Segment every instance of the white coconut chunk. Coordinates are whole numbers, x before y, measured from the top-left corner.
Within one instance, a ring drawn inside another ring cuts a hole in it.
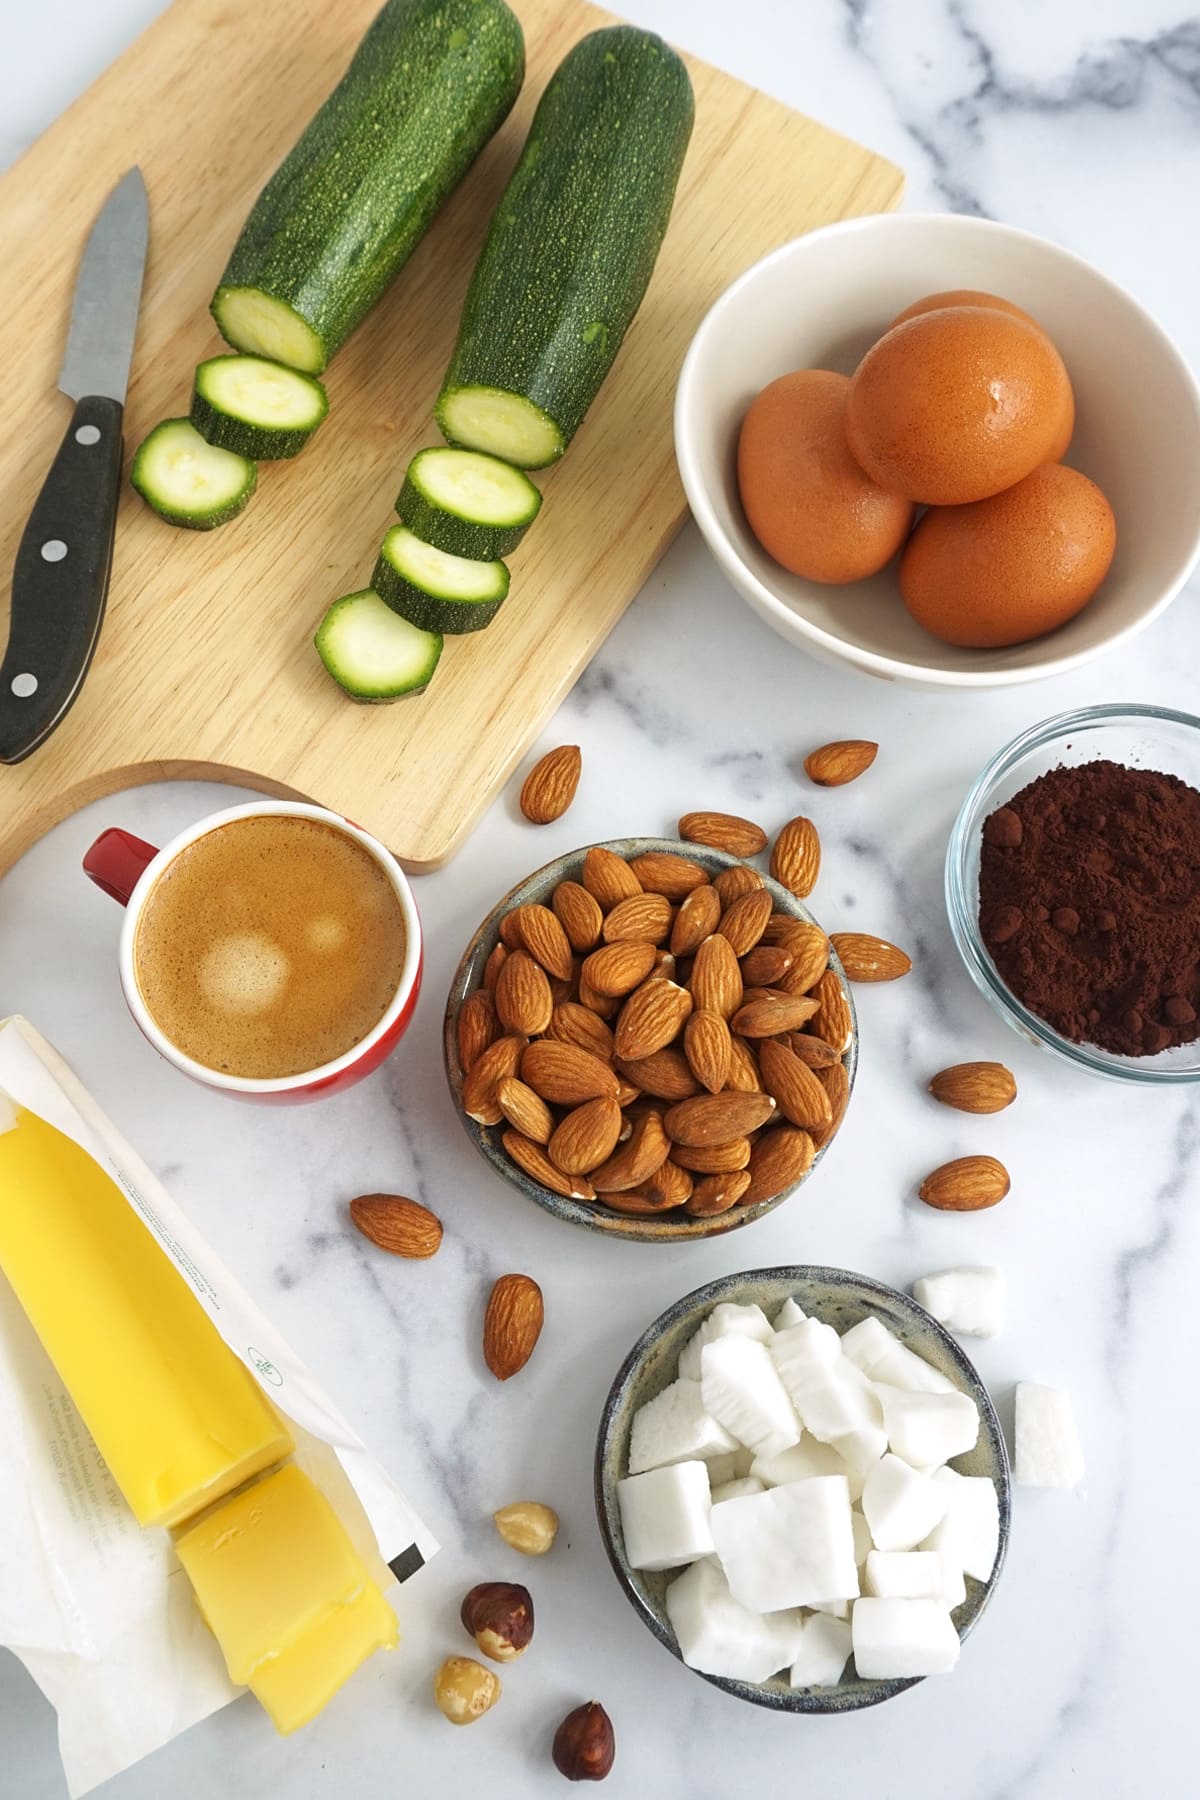
[[[722,1452],[715,1455],[704,1458],[709,1474],[710,1486],[714,1488],[738,1477],[737,1452]]]
[[[944,1588],[943,1559],[938,1553],[929,1551],[896,1551],[872,1550],[867,1558],[863,1579],[864,1593],[870,1596],[884,1598],[925,1598],[943,1602]]]
[[[737,1450],[736,1440],[705,1410],[699,1382],[681,1379],[672,1383],[652,1399],[637,1409],[632,1422],[629,1467],[631,1475],[674,1463],[711,1457]]]
[[[1051,1488],[1074,1488],[1083,1480],[1085,1465],[1069,1395],[1065,1391],[1028,1382],[1017,1383],[1015,1402],[1015,1474],[1018,1484]]]
[[[854,1543],[854,1551],[856,1564],[861,1570],[873,1547],[873,1541],[868,1523],[860,1508],[855,1506],[852,1511],[852,1527]]]
[[[892,1452],[912,1467],[928,1471],[975,1447],[979,1430],[979,1414],[975,1402],[960,1390],[944,1393],[916,1392],[876,1382],[875,1389],[883,1408],[883,1423]]]
[[[995,1485],[989,1477],[967,1477],[947,1467],[934,1471],[932,1479],[945,1488],[950,1500],[943,1518],[918,1548],[943,1553],[950,1569],[956,1569],[982,1582],[989,1579],[994,1567],[999,1547],[999,1505]],[[962,1595],[951,1603],[960,1604]]]
[[[766,1344],[772,1335],[772,1328],[762,1308],[755,1303],[745,1304],[722,1302],[717,1305],[689,1340],[680,1356],[678,1374],[685,1378],[699,1380],[701,1376],[701,1351],[706,1344],[726,1335],[744,1335]]]
[[[828,1616],[840,1621],[848,1621],[850,1617],[851,1602],[848,1598],[814,1603],[809,1610],[823,1616]]]
[[[822,1442],[836,1444],[838,1440],[863,1432],[878,1432],[884,1423],[881,1406],[870,1380],[850,1361],[839,1354],[827,1355],[825,1341],[811,1330],[815,1322],[810,1321],[775,1335],[769,1352],[805,1429]]]
[[[773,1320],[773,1329],[779,1331],[787,1329],[803,1322],[807,1316],[800,1307],[794,1298],[789,1297],[780,1308]]]
[[[823,1443],[806,1431],[798,1443],[772,1457],[755,1457],[749,1471],[767,1486],[777,1486],[822,1475],[844,1475],[847,1479],[852,1501],[857,1501],[862,1491],[864,1477],[853,1469],[834,1447]]]
[[[701,1355],[701,1389],[704,1408],[741,1444],[764,1456],[774,1455],[799,1441],[802,1428],[793,1405],[764,1344],[748,1336],[730,1333],[704,1345]]]
[[[789,1674],[790,1685],[794,1688],[834,1687],[840,1682],[851,1652],[851,1631],[850,1624],[826,1613],[813,1613],[803,1619],[799,1644]]]
[[[856,1596],[859,1591],[848,1486],[844,1477],[828,1475],[767,1490],[759,1495],[726,1501],[713,1508],[711,1526],[714,1543],[735,1598],[752,1611],[763,1612]]]
[[[661,1571],[685,1564],[712,1552],[715,1546],[711,1531],[711,1503],[707,1470],[702,1462],[696,1461],[675,1464],[624,1478],[616,1484],[626,1556],[632,1568],[645,1571]]]
[[[729,1480],[712,1488],[711,1498],[714,1505],[722,1501],[744,1497],[765,1492],[765,1486],[763,1482],[751,1476],[747,1476]]]
[[[796,1657],[802,1637],[802,1619],[798,1611],[779,1611],[766,1616],[745,1608],[732,1596],[725,1575],[714,1560],[699,1561],[666,1588],[665,1607],[683,1659],[689,1666],[707,1674],[757,1683],[767,1680]]]
[[[971,1266],[948,1269],[914,1280],[913,1297],[944,1327],[958,1334],[989,1338],[1000,1333],[1003,1328],[1005,1295],[1004,1273],[995,1266]]]
[[[913,1678],[949,1672],[957,1663],[960,1648],[959,1639],[948,1609],[932,1599],[867,1597],[858,1600],[853,1607],[851,1629],[855,1668],[861,1679]]]
[[[955,1383],[904,1344],[874,1315],[869,1315],[843,1335],[840,1341],[842,1352],[871,1379],[914,1391],[937,1392],[955,1391]]]
[[[950,1502],[945,1486],[913,1468],[890,1452],[880,1459],[867,1477],[862,1496],[862,1508],[876,1548],[885,1551],[909,1551],[925,1539],[945,1515]]]

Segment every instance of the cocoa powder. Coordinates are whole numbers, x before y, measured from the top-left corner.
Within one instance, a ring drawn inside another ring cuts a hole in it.
[[[983,940],[1004,982],[1019,1000],[1069,1041],[1092,1044],[1125,1056],[1147,1056],[1200,1037],[1200,793],[1175,776],[1100,761],[1051,770],[1028,785],[984,823],[980,878],[980,923]]]

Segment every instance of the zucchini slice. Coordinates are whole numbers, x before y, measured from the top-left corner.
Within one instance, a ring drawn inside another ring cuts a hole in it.
[[[254,490],[258,473],[255,462],[231,451],[208,444],[188,418],[164,420],[147,435],[134,456],[130,477],[132,486],[162,518],[184,527],[206,531],[226,523],[243,510]]]
[[[403,524],[427,544],[458,557],[490,561],[512,553],[540,508],[543,496],[522,471],[492,456],[439,446],[421,451],[410,462],[395,508]]]
[[[315,647],[328,673],[355,701],[381,703],[424,691],[436,669],[444,645],[441,635],[416,627],[385,604],[374,590],[368,589],[339,598],[328,609],[315,635]]]
[[[418,538],[407,526],[398,525],[385,534],[371,584],[386,604],[418,628],[437,633],[462,634],[484,628],[496,614],[509,589],[509,571],[503,562],[469,559],[442,551]]]
[[[190,420],[209,444],[255,460],[275,460],[294,456],[302,449],[326,416],[329,400],[320,382],[285,365],[256,356],[231,354],[212,357],[196,369]]]

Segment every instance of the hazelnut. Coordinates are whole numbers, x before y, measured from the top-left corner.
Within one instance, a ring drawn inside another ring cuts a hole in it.
[[[509,1545],[526,1555],[535,1556],[544,1554],[552,1548],[559,1528],[559,1516],[548,1506],[534,1501],[520,1501],[499,1509],[493,1516],[498,1533]]]
[[[487,1581],[472,1588],[463,1601],[461,1612],[462,1623],[484,1653],[493,1660],[501,1662],[511,1661],[524,1652],[533,1637],[534,1615],[532,1598],[527,1589],[519,1584]]]
[[[445,1660],[437,1672],[434,1683],[435,1700],[443,1715],[456,1725],[466,1725],[480,1717],[494,1705],[501,1692],[499,1677],[474,1659],[454,1656]]]
[[[552,1754],[556,1768],[570,1781],[603,1780],[611,1771],[615,1755],[615,1739],[612,1723],[604,1708],[597,1702],[591,1701],[574,1709],[561,1723],[553,1739]]]

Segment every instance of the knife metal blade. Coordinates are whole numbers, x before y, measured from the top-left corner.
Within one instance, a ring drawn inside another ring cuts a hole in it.
[[[79,267],[59,387],[77,406],[19,544],[14,570],[8,646],[0,666],[0,763],[17,763],[37,749],[61,722],[80,691],[98,641],[108,589],[123,448],[121,426],[139,308],[148,238],[148,200],[140,169],[134,168],[112,189],[92,228]]]

